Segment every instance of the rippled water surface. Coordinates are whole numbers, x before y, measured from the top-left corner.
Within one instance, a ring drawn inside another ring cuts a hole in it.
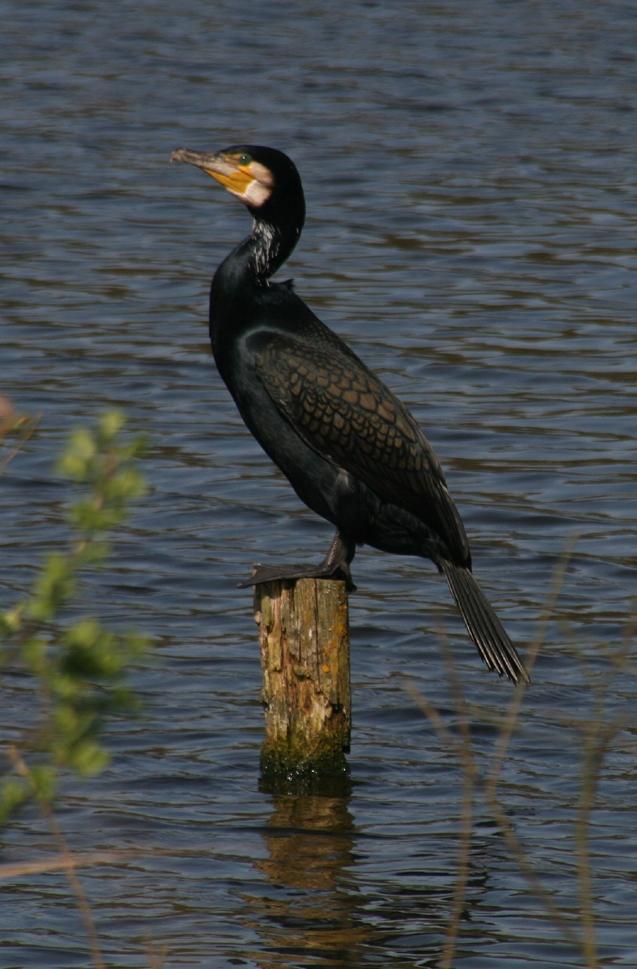
[[[248,225],[243,209],[196,170],[167,164],[176,145],[213,150],[241,141],[273,144],[294,156],[306,185],[309,221],[287,269],[301,294],[410,405],[435,445],[472,538],[476,570],[514,639],[526,644],[540,633],[555,566],[576,542],[516,734],[502,769],[501,797],[531,865],[567,924],[552,921],[483,799],[479,797],[455,968],[636,966],[635,667],[611,676],[602,717],[616,724],[594,801],[589,832],[599,961],[583,952],[575,826],[581,802],[582,726],[598,715],[596,686],[610,674],[609,651],[630,640],[637,567],[635,133],[637,23],[633,4],[580,2],[298,3],[39,2],[2,4],[3,256],[0,388],[22,412],[41,416],[38,433],[0,481],[0,602],[6,608],[27,590],[41,556],[60,547],[68,488],[51,471],[68,429],[117,404],[153,442],[145,470],[152,490],[120,535],[107,573],[87,583],[82,608],[117,627],[135,626],[156,636],[155,662],[134,674],[145,714],[109,726],[113,765],[95,782],[68,782],[58,815],[73,849],[136,849],[129,859],[81,872],[107,965],[176,967],[435,966],[451,916],[461,825],[461,772],[449,746],[404,687],[403,673],[455,732],[458,719],[439,644],[446,630],[472,708],[473,738],[480,773],[491,764],[498,733],[489,724],[506,706],[512,690],[483,670],[430,563],[361,550],[354,564],[358,591],[351,600],[354,719],[350,790],[329,798],[274,795],[259,788],[260,676],[250,593],[235,586],[256,560],[319,558],[331,529],[304,508],[245,431],[210,361],[205,320],[210,273]],[[91,962],[86,935],[63,875],[50,872],[3,883],[1,966],[82,968]],[[54,851],[45,825],[29,813],[4,833],[3,861],[39,860]],[[8,735],[30,700],[27,685],[12,678],[3,687],[2,734]]]

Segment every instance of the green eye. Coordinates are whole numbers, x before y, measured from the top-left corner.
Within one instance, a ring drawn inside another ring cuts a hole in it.
[[[238,159],[238,163],[243,166],[246,166],[250,164],[252,160],[251,156],[247,153],[241,153]]]

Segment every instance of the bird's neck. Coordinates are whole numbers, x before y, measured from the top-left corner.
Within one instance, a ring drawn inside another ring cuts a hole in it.
[[[256,220],[251,234],[242,245],[246,247],[248,254],[249,269],[260,282],[265,283],[283,263],[291,252],[298,236],[290,238],[289,232],[284,231],[281,227],[264,221]]]
[[[301,225],[290,224],[282,226],[270,221],[256,219],[251,234],[232,251],[219,268],[214,279],[227,291],[249,281],[267,287],[269,279],[285,261],[293,249],[301,233]]]

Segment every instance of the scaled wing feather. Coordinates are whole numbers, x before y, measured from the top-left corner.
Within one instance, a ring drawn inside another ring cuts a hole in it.
[[[384,501],[398,504],[435,529],[454,549],[466,546],[464,530],[457,511],[449,495],[440,465],[430,445],[405,407],[356,356],[336,353],[333,346],[325,350],[307,346],[291,337],[271,334],[257,355],[257,373],[271,399],[309,446],[362,481]]]

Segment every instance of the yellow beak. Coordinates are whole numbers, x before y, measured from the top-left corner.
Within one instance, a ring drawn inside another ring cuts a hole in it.
[[[232,155],[197,152],[184,148],[179,148],[171,153],[171,161],[189,163],[199,168],[206,174],[213,178],[235,195],[244,196],[249,185],[254,177],[248,166],[242,166]]]

